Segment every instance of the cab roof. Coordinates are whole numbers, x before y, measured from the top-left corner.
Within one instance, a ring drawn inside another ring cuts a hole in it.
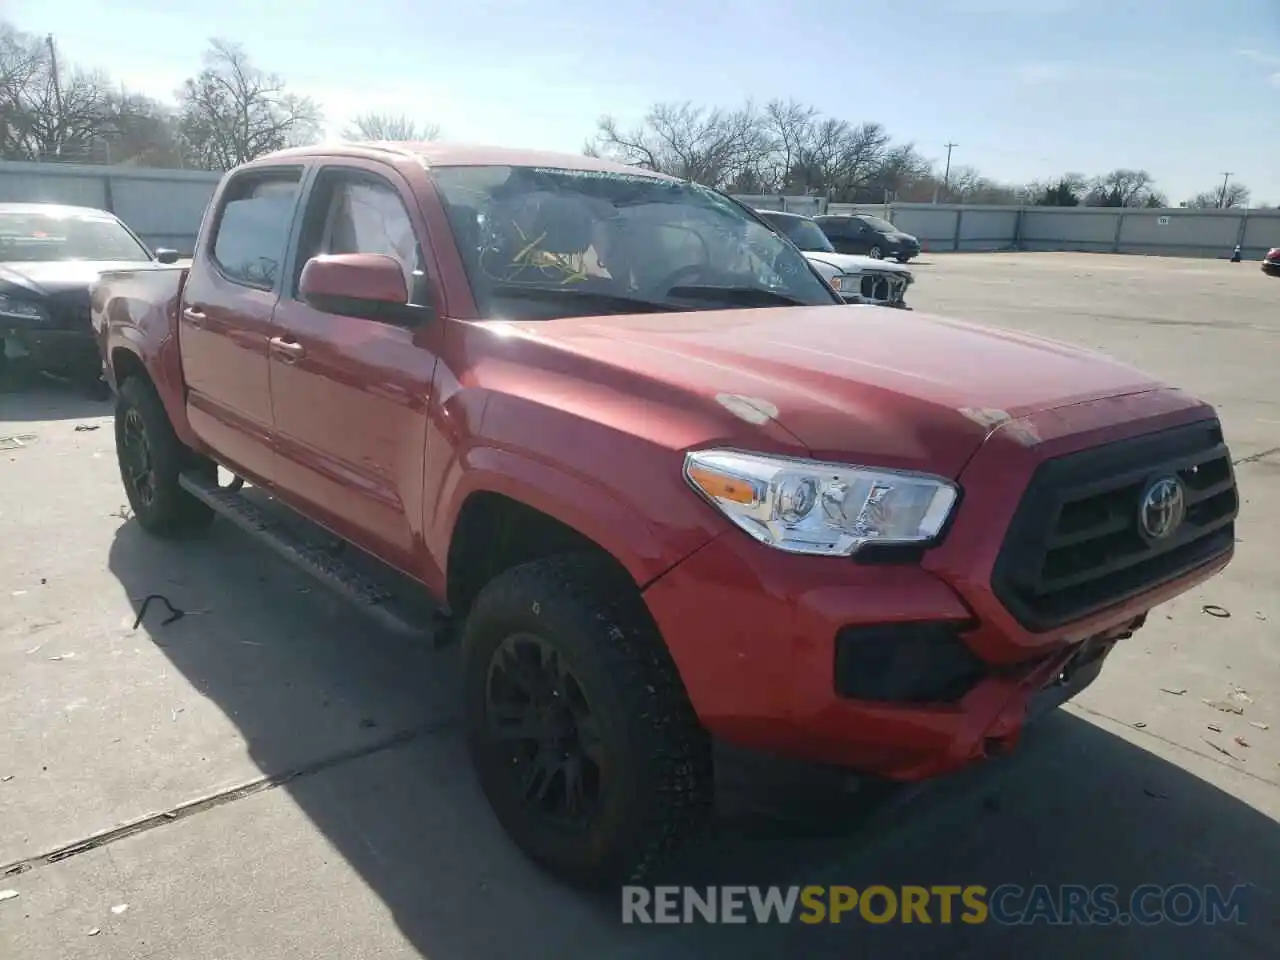
[[[339,157],[385,159],[392,157],[415,160],[428,167],[471,166],[528,166],[599,172],[608,172],[666,180],[676,179],[665,174],[601,158],[579,154],[440,141],[382,141],[352,142],[344,141],[289,148],[254,159],[253,164],[283,160],[303,160],[315,157]]]

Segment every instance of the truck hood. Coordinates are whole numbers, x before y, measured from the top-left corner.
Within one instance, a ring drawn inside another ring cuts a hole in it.
[[[878,272],[911,277],[911,271],[903,265],[883,260],[879,260],[865,256],[822,251],[809,251],[804,253],[807,259],[816,264],[826,264],[842,274],[857,274],[870,269]]]
[[[776,423],[817,458],[923,470],[955,478],[991,431],[1002,422],[1047,409],[1160,388],[1161,383],[1108,357],[1057,342],[930,315],[862,305],[724,310],[483,323],[497,333],[575,355],[576,374],[609,385],[625,395],[635,376],[658,386],[663,402],[687,409],[717,405],[751,424]],[[536,348],[523,359],[537,366]]]

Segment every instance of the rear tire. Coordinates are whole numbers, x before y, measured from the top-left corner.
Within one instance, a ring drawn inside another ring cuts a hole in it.
[[[605,562],[589,555],[562,555],[528,563],[501,574],[482,590],[468,617],[462,642],[464,707],[469,747],[479,782],[501,825],[527,856],[559,877],[576,885],[599,887],[642,880],[706,821],[712,806],[713,789],[710,741],[695,715],[674,665],[633,584],[609,572]]]
[[[872,245],[869,249],[867,254],[870,258],[880,260],[878,259],[883,259],[883,255],[882,248],[878,245]]]
[[[214,515],[212,510],[181,487],[177,479],[184,470],[202,470],[216,473],[216,465],[185,447],[174,432],[162,403],[153,386],[145,379],[135,376],[127,379],[120,385],[115,414],[115,436],[122,481],[134,516],[147,532],[164,537],[176,537],[199,532],[208,527]]]

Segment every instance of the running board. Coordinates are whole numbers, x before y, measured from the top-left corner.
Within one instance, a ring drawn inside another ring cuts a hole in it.
[[[424,619],[430,621],[433,616],[424,612],[422,603],[416,605],[399,600],[392,591],[377,583],[340,556],[335,556],[330,544],[314,542],[239,492],[239,484],[224,489],[216,481],[196,475],[185,473],[179,476],[179,483],[191,495],[210,507],[214,512],[274,549],[278,554],[346,598],[385,628],[399,635],[428,641],[435,647],[444,646],[450,638],[447,623],[439,613],[434,615],[435,622],[424,626]]]

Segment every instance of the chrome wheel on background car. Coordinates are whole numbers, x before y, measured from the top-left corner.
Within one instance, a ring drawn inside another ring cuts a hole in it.
[[[881,247],[877,245],[870,247],[868,252],[868,256],[874,259],[883,259],[883,253]]]

